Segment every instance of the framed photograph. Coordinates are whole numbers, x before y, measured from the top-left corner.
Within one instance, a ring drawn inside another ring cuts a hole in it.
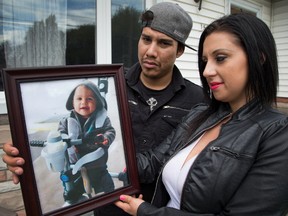
[[[7,103],[10,126],[13,143],[19,150],[21,156],[25,159],[24,172],[20,179],[23,198],[27,215],[81,215],[102,206],[110,204],[118,200],[121,194],[134,194],[139,192],[139,186],[137,169],[126,90],[123,68],[122,64],[112,64],[110,65],[90,65],[36,68],[4,69],[2,72]]]

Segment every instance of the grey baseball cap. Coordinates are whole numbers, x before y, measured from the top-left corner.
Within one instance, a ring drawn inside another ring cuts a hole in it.
[[[142,23],[142,27],[149,27],[155,30],[165,34],[179,42],[183,44],[187,47],[195,51],[195,49],[185,44],[185,42],[189,35],[193,24],[192,19],[186,11],[181,7],[177,4],[169,2],[162,2],[152,6],[151,8],[143,13],[141,19]]]

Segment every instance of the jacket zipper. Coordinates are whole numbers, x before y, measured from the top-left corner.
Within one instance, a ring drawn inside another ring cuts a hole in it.
[[[236,159],[242,159],[240,158],[248,159],[252,159],[253,157],[253,156],[246,154],[241,154],[233,151],[227,148],[215,146],[213,146],[209,147],[210,150],[214,152],[220,152],[232,157]]]
[[[184,111],[189,111],[189,109],[185,109],[178,107],[176,107],[167,105],[162,107],[164,108],[162,109],[176,109]]]
[[[128,102],[134,105],[137,105],[138,103],[132,100],[128,100]]]

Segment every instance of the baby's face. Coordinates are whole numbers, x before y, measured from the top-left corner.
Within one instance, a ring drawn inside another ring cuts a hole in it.
[[[79,86],[75,91],[75,93],[73,99],[73,106],[75,111],[82,116],[82,117],[87,118],[95,111],[96,107],[96,99],[92,91],[88,88],[84,86]]]

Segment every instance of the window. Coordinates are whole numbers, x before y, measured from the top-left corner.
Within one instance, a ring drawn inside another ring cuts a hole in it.
[[[141,26],[139,22],[140,15],[144,9],[144,1],[137,1],[129,0],[131,1],[116,0],[112,0],[112,51],[113,49],[112,56],[112,63],[124,63],[124,65],[129,67],[133,64],[138,61],[137,52],[138,40],[140,36]],[[123,2],[127,2],[124,5]],[[131,2],[131,4],[127,3]]]
[[[228,0],[228,7],[226,7],[226,14],[231,14],[240,13],[242,12],[249,13],[256,16],[260,18],[262,17],[262,13],[263,7],[262,5],[255,2],[242,1],[234,0]]]
[[[257,14],[251,11],[247,10],[246,10],[242,8],[232,5],[231,6],[231,14],[244,13],[242,12],[247,13],[254,15],[255,17],[256,15]]]
[[[95,56],[95,49],[96,27],[96,14],[97,6],[95,0],[88,0],[84,1],[78,0],[67,0],[67,23],[66,38],[67,42],[66,53],[66,65],[87,64],[92,64],[96,63]]]
[[[145,0],[104,0],[106,1],[88,0],[84,1],[78,0],[59,0],[55,1],[39,0],[2,0],[0,4],[0,20],[1,24],[0,31],[0,68],[17,67],[31,67],[61,65],[91,64],[107,62],[118,63],[123,63],[127,68],[137,61],[137,45],[140,34],[141,27],[139,21],[140,13],[144,10]],[[0,77],[0,113],[4,113],[1,110],[1,104],[4,99],[2,79]],[[107,19],[110,15],[111,12],[111,19]]]

